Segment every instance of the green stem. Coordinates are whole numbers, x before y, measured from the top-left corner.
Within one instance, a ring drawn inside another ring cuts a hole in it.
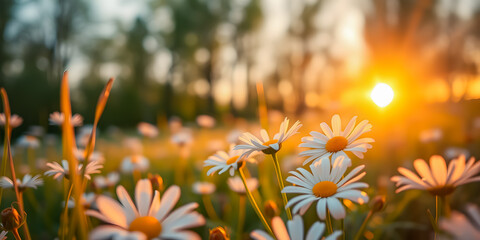
[[[134,168],[133,172],[134,186],[141,178],[141,172],[139,170],[135,169]]]
[[[363,234],[363,232],[364,232],[367,225],[369,221],[373,215],[373,212],[371,211],[370,210],[367,216],[363,222],[359,230],[355,236],[354,240],[359,240]]]
[[[435,204],[436,211],[435,214],[436,212],[435,219],[435,225],[438,226],[438,221],[440,213],[440,200],[438,195],[436,195],[435,198],[435,202],[436,206]],[[437,233],[435,230],[434,235],[434,239],[436,240],[437,238]]]
[[[276,239],[276,238],[272,230],[266,220],[264,216],[260,210],[251,192],[248,188],[245,177],[243,172],[240,167],[240,169],[238,169],[238,172],[243,183],[246,191],[247,196],[252,206],[260,220],[261,220],[264,227],[269,233],[272,236]]]
[[[72,193],[73,185],[74,184],[70,184],[69,190],[66,196],[64,210],[63,214],[62,227],[62,239],[66,239],[66,235],[68,226],[68,202],[70,199]],[[80,203],[76,203],[74,204],[78,204]]]
[[[333,229],[332,222],[329,210],[327,208],[326,219],[326,226],[328,234],[332,234],[333,233]]]
[[[13,229],[12,231],[11,229],[11,233],[15,236],[13,237],[17,240],[21,240],[21,238],[19,234],[17,229]]]
[[[342,219],[340,220],[342,232],[342,240],[345,240],[346,238],[345,223],[344,219]]]
[[[240,194],[239,197],[239,206],[238,210],[239,210],[238,214],[237,231],[237,240],[241,240],[242,238],[243,229],[244,225],[246,209],[245,203],[245,195]]]
[[[209,195],[205,194],[203,195],[202,196],[202,201],[203,201],[206,212],[210,219],[214,220],[215,221],[219,220],[219,218],[217,215],[215,210],[213,206],[210,198]]]
[[[284,188],[284,184],[282,175],[280,165],[277,158],[276,153],[272,153],[274,154],[271,154],[274,164],[277,178],[278,183],[280,187],[280,191],[281,193],[284,206],[284,209],[286,209],[286,213],[289,220],[292,220],[292,216],[290,208],[288,208],[286,207],[288,203],[288,199],[285,192],[284,194],[282,191]]]
[[[443,205],[443,213],[445,217],[449,218],[450,216],[450,210],[451,212],[449,202],[449,196],[443,196],[442,198],[441,196],[441,201]]]

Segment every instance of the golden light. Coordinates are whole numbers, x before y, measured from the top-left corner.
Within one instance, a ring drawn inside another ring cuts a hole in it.
[[[388,85],[384,83],[378,83],[374,88],[372,91],[370,96],[374,103],[380,107],[384,107],[391,103],[393,99],[394,95],[393,89]]]

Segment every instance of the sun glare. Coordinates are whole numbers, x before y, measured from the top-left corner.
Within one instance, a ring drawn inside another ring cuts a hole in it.
[[[372,91],[370,96],[374,103],[380,107],[384,107],[390,104],[393,99],[394,95],[393,89],[388,85],[384,83],[378,83],[374,88]]]

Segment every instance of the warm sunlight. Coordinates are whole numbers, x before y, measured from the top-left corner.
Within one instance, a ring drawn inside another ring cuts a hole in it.
[[[393,99],[394,95],[393,89],[388,85],[384,83],[378,83],[374,88],[372,91],[370,96],[374,103],[380,107],[384,107],[391,103]]]

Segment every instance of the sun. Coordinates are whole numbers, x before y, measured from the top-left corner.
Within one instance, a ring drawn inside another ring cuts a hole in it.
[[[384,83],[378,83],[373,89],[370,95],[371,98],[376,105],[380,107],[384,107],[388,105],[392,102],[394,95],[393,89],[388,85]]]

